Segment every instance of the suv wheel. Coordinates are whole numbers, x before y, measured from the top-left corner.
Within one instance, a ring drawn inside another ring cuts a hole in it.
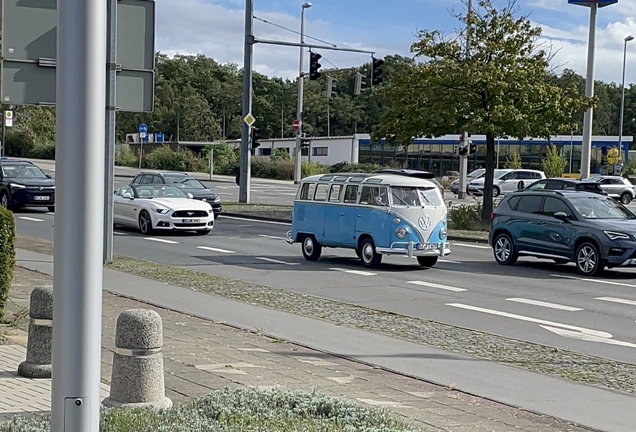
[[[588,276],[599,274],[603,269],[603,267],[598,249],[596,245],[590,242],[583,242],[577,249],[575,263],[577,270],[581,275]]]
[[[494,197],[498,197],[500,195],[500,191],[499,187],[495,186],[493,187],[492,196]]]
[[[8,196],[6,192],[2,192],[1,194],[0,192],[0,207],[7,209],[8,209],[9,205],[9,203]]]
[[[622,204],[626,205],[630,204],[630,203],[633,199],[632,195],[628,192],[624,192],[621,196],[620,199]]]
[[[514,249],[514,245],[512,240],[510,236],[506,233],[498,234],[493,243],[493,251],[494,257],[497,262],[502,265],[514,265],[518,258],[518,256]]]

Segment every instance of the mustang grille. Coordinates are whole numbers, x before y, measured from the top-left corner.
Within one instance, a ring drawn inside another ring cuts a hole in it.
[[[199,210],[187,210],[183,211],[175,211],[172,216],[172,217],[183,218],[201,218],[206,217],[208,216],[208,212]]]

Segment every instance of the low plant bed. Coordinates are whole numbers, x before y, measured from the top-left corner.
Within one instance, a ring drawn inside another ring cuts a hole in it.
[[[391,417],[385,410],[364,408],[354,403],[314,393],[274,391],[263,391],[252,389],[225,390],[214,392],[203,398],[165,410],[116,408],[103,409],[100,419],[100,432],[144,432],[151,431],[174,432],[194,431],[199,432],[291,432],[310,431],[333,432],[406,432],[417,431],[404,423]],[[48,415],[27,418],[16,417],[9,421],[0,423],[0,432],[46,432],[50,430]]]

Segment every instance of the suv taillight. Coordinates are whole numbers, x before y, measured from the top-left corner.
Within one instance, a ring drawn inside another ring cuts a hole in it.
[[[494,219],[496,215],[495,212],[492,212],[491,215],[491,220],[493,220]]]

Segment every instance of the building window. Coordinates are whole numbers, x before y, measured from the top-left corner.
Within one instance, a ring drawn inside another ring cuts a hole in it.
[[[260,151],[260,155],[263,156],[271,156],[272,152],[272,149],[270,148],[262,148]]]
[[[313,151],[313,156],[328,156],[328,147],[315,147],[311,150]]]

